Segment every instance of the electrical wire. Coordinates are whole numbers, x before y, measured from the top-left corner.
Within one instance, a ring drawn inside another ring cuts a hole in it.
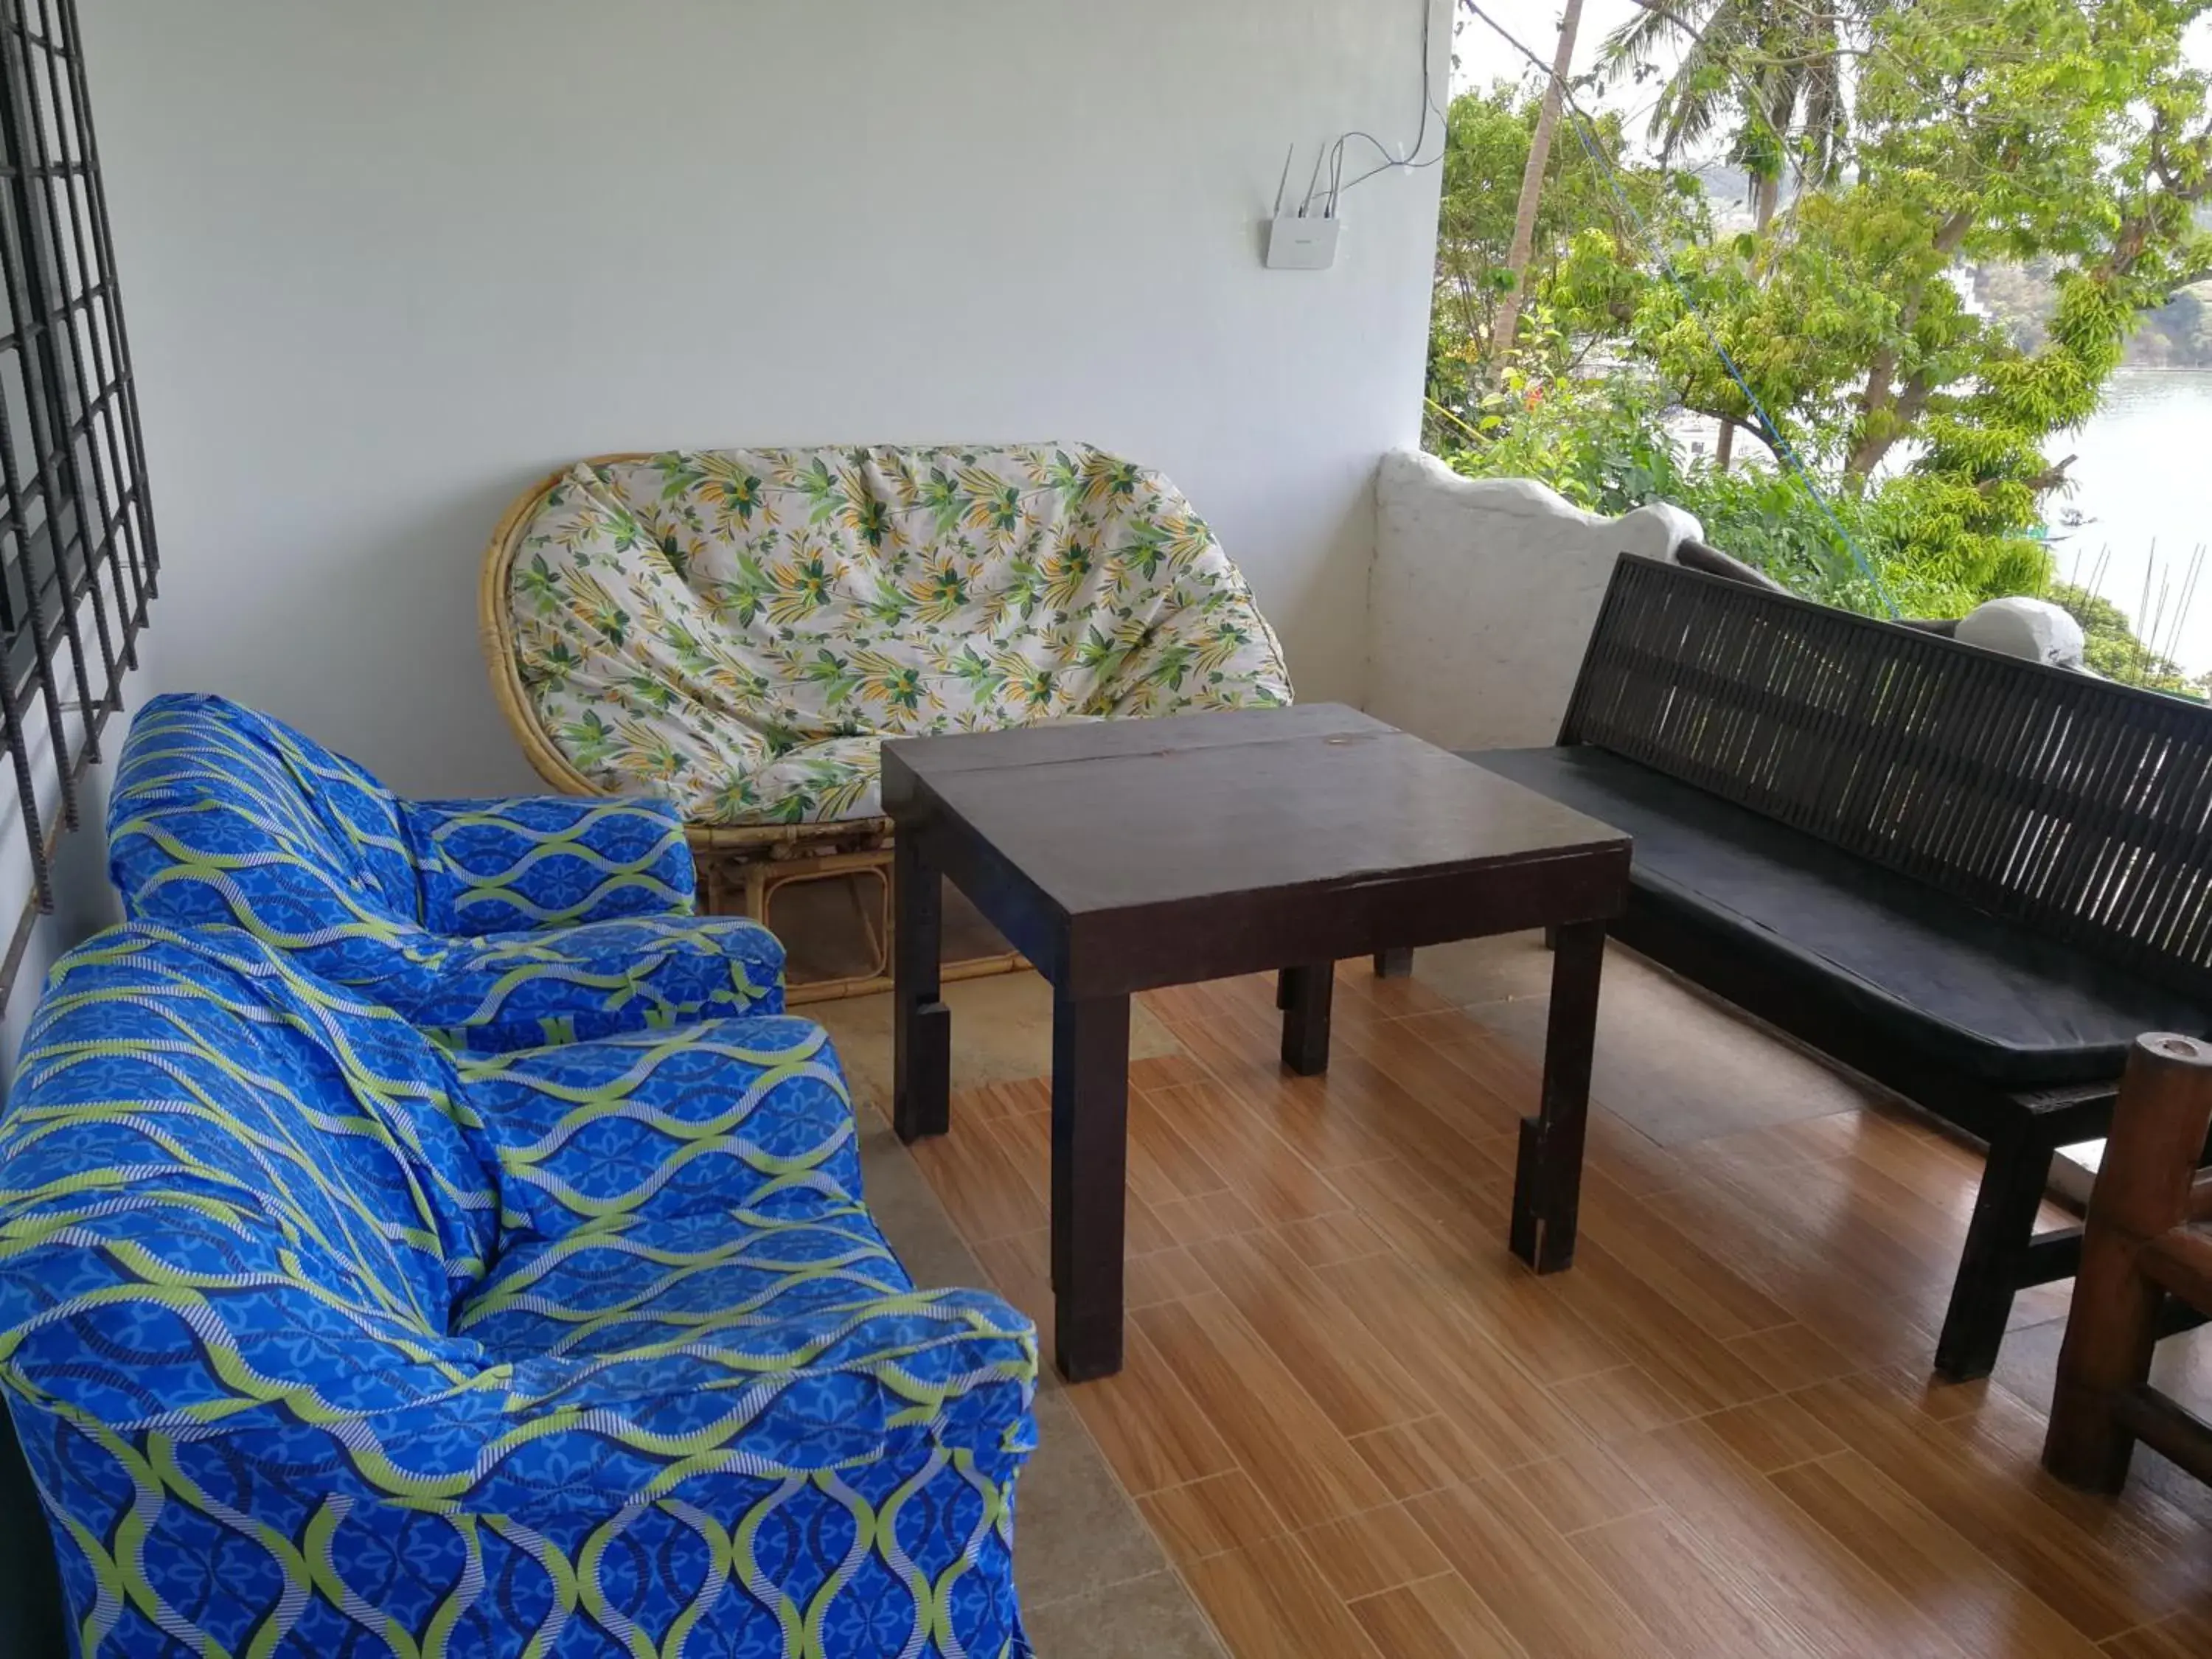
[[[1872,564],[1814,482],[1796,450],[1752,388],[1668,260],[1654,258],[1660,273],[1672,287],[1758,421],[1757,433],[1787,464],[1893,619],[1902,615]],[[1613,165],[1590,137],[1595,124],[1565,78],[1555,77],[1552,67],[1485,11],[1476,0],[1460,0],[1470,12],[1538,68],[1547,82],[1558,79],[1570,126],[1620,208],[1646,245],[1656,251],[1656,240],[1645,220],[1622,188]]]
[[[1435,5],[1429,0],[1421,0],[1424,14],[1420,47],[1421,108],[1416,139],[1402,156],[1367,131],[1354,131],[1338,137],[1329,152],[1332,184],[1328,199],[1332,216],[1337,199],[1344,193],[1385,173],[1418,171],[1441,165],[1448,152],[1448,125],[1444,130],[1445,142],[1434,157],[1417,161],[1427,145],[1431,115],[1448,124],[1448,112],[1436,103],[1432,53]],[[1363,140],[1385,158],[1382,162],[1345,182],[1342,178],[1347,143]]]

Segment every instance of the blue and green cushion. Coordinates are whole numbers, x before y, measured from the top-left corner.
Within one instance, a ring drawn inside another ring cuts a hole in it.
[[[507,1055],[451,1056],[398,1016],[241,930],[112,929],[64,960],[34,1015],[0,1133],[0,1388],[48,1510],[76,1642],[85,1654],[1023,1656],[1011,1567],[1013,1482],[1034,1442],[1035,1331],[1018,1313],[983,1292],[915,1290],[863,1206],[852,1108],[826,1035],[796,1018],[745,1018]]]
[[[397,797],[362,769],[273,719],[216,696],[168,694],[151,699],[137,717],[123,750],[108,813],[111,871],[131,917],[183,926],[235,925],[295,955],[316,975],[366,993],[457,1048],[492,1052],[670,1026],[682,1022],[781,1010],[783,951],[757,922],[694,915],[692,862],[674,808],[653,799],[413,800]]]

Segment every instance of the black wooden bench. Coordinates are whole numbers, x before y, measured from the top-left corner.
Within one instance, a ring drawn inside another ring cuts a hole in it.
[[[2075,1273],[2080,1229],[2033,1232],[2056,1147],[2104,1134],[2128,1047],[2146,1030],[2212,1035],[2212,708],[1961,645],[1676,565],[1624,557],[1608,589],[1557,748],[1483,752],[1470,758],[1634,836],[1633,896],[1614,933],[1625,944],[1888,1087],[1987,1144],[1988,1160],[1936,1354],[1936,1370],[1954,1380],[1984,1376],[1993,1365],[2016,1290]]]

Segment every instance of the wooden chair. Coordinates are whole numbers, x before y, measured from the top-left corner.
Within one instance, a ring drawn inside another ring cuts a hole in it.
[[[2212,1315],[2212,1173],[2198,1174],[2212,1121],[2212,1043],[2171,1034],[2139,1037],[2128,1062],[2100,1172],[2093,1193],[2043,1458],[2045,1468],[2073,1486],[2112,1493],[2124,1486],[2135,1443],[2142,1441],[2200,1479],[2212,1484],[2212,1425],[2148,1383],[2154,1347],[2160,1333]]]

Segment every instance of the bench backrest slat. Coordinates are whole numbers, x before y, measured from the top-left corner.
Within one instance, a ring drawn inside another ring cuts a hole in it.
[[[1561,740],[1605,748],[2193,995],[2212,995],[2212,708],[1974,648],[1931,633],[1881,622],[1654,560],[1621,558],[1586,654]]]

